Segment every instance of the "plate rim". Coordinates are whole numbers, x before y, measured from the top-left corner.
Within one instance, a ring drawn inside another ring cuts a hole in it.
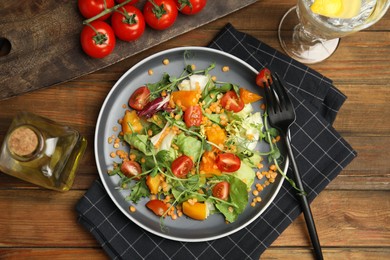
[[[182,51],[202,51],[215,53],[232,59],[240,63],[255,73],[259,72],[245,61],[229,53],[208,47],[196,46],[184,46],[182,47],[175,47],[164,50],[147,57],[136,63],[118,78],[113,86],[106,96],[101,106],[96,123],[94,138],[94,155],[97,168],[101,182],[103,185],[105,190],[117,208],[131,221],[146,231],[163,238],[181,242],[205,242],[229,236],[241,230],[249,225],[263,214],[266,209],[268,209],[271,204],[279,193],[285,180],[283,176],[281,176],[281,180],[278,184],[274,193],[270,197],[268,201],[258,213],[253,217],[240,226],[222,234],[201,238],[185,238],[169,235],[165,233],[156,231],[141,223],[136,219],[132,217],[128,213],[116,200],[104,178],[104,174],[108,174],[102,170],[102,166],[99,160],[98,147],[98,142],[99,126],[101,125],[101,121],[108,102],[113,94],[120,84],[120,82],[136,69],[149,61],[167,54]],[[283,172],[286,173],[289,163],[288,157],[286,157]]]

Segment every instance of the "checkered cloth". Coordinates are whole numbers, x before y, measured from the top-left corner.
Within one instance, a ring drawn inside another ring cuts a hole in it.
[[[237,56],[259,70],[266,66],[272,71],[277,72],[287,83],[287,87],[294,104],[297,116],[296,121],[291,128],[293,150],[307,191],[310,202],[356,157],[356,153],[344,139],[333,129],[332,124],[338,111],[346,97],[332,85],[332,81],[302,64],[282,54],[258,40],[234,29],[229,23],[219,34],[210,45],[211,48],[219,49]],[[261,254],[301,213],[300,203],[296,196],[296,192],[286,180],[277,196],[270,206],[259,218],[243,229],[229,236],[212,241],[204,242],[179,242],[165,239],[147,232],[132,222],[116,208],[98,179],[76,205],[79,216],[79,222],[94,235],[111,259],[254,259],[258,259]]]

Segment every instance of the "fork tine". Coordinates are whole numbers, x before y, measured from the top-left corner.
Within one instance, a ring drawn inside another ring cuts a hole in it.
[[[270,90],[270,86],[268,86],[265,84],[264,83],[264,88],[266,100],[266,104],[269,115],[270,113],[274,113],[276,112],[277,100],[275,98],[274,93],[273,95],[271,88]]]
[[[273,82],[274,82],[273,86],[277,95],[278,95],[279,99],[279,103],[282,108],[282,109],[291,110],[293,107],[291,101],[285,88],[281,82],[279,75],[276,72],[273,76]]]

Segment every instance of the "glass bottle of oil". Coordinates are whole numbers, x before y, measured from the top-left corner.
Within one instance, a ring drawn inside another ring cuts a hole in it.
[[[5,137],[0,153],[0,171],[13,176],[46,188],[61,191],[66,191],[70,189],[73,183],[78,165],[85,151],[87,143],[86,139],[79,134],[79,132],[67,126],[61,125],[49,119],[27,112],[20,112],[14,119]]]

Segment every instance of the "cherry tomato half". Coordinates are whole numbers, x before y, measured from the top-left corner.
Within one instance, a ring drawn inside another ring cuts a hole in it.
[[[128,4],[118,9],[112,16],[111,19],[111,24],[115,34],[118,38],[124,41],[133,41],[141,37],[145,30],[145,21],[142,12],[137,8],[129,4]]]
[[[139,111],[142,110],[149,101],[150,91],[147,87],[148,86],[142,86],[135,90],[131,96],[130,97],[128,103],[130,107],[134,109]]]
[[[183,155],[174,160],[171,165],[171,169],[174,175],[179,178],[183,178],[187,176],[187,175],[193,167],[193,163],[192,159],[189,156]]]
[[[153,2],[148,0],[145,4],[143,10],[145,21],[151,28],[158,30],[163,30],[173,25],[178,15],[178,11],[175,2],[172,0],[154,0]]]
[[[90,25],[85,25],[81,33],[81,37],[80,38],[83,51],[91,57],[96,58],[102,58],[110,54],[113,50],[115,46],[116,41],[114,33],[111,27],[106,23],[102,21],[97,20],[90,23]],[[93,30],[91,26],[94,28]]]
[[[186,15],[193,15],[198,13],[202,10],[203,10],[206,5],[207,1],[208,0],[175,0],[176,5],[180,12]]]
[[[123,162],[120,169],[123,174],[127,177],[131,178],[132,177],[138,176],[142,172],[141,167],[138,162],[132,161],[123,161]]]
[[[81,14],[86,18],[90,18],[95,16],[105,10],[105,4],[104,4],[106,1],[106,7],[109,8],[113,7],[115,4],[114,0],[78,0],[78,7]],[[109,13],[99,18],[98,20],[104,21],[110,17],[111,13]]]
[[[227,200],[229,195],[230,189],[230,185],[227,181],[223,181],[218,183],[213,187],[212,192],[213,196],[223,200]]]
[[[264,87],[264,85],[268,86],[273,83],[272,82],[271,71],[269,69],[265,68],[264,68],[257,74],[256,79],[256,85],[261,86],[259,87]]]
[[[237,112],[241,111],[244,107],[245,104],[244,103],[241,98],[237,96],[237,95],[233,90],[226,92],[222,97],[220,101],[221,105],[227,110],[234,111],[232,112]]]
[[[197,106],[191,106],[186,109],[184,113],[184,120],[187,127],[196,126],[200,126],[202,122],[202,111],[199,105],[195,105]]]
[[[146,207],[150,209],[152,211],[158,216],[162,216],[167,212],[168,208],[169,208],[167,204],[160,200],[156,199],[152,200],[151,200],[146,203]]]
[[[216,159],[217,168],[223,172],[233,172],[237,171],[240,167],[241,166],[241,162],[240,158],[236,155],[232,153],[223,153],[218,155]]]

